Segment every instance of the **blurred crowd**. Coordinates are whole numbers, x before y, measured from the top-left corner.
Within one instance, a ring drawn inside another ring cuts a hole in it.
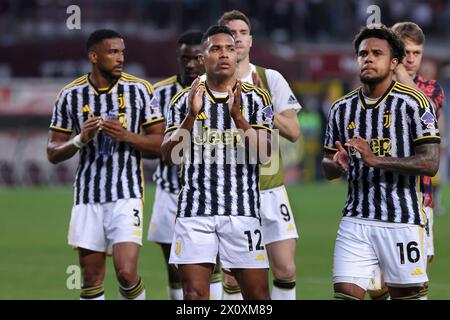
[[[220,13],[232,9],[238,9],[244,12],[251,18],[254,34],[267,40],[281,42],[305,41],[310,42],[333,42],[346,40],[365,23],[370,15],[366,9],[373,4],[380,8],[382,22],[387,25],[407,19],[418,23],[429,37],[437,41],[450,38],[450,4],[448,0],[323,0],[224,0],[220,1],[202,0],[98,0],[94,1],[86,0],[0,0],[0,41],[13,41],[19,38],[32,36],[53,37],[57,35],[70,35],[70,30],[56,27],[68,18],[65,8],[75,3],[81,8],[82,20],[82,33],[90,33],[101,22],[106,22],[110,27],[122,30],[124,34],[139,34],[145,37],[163,37],[169,34],[178,34],[183,30],[194,28],[203,29],[215,23]]]

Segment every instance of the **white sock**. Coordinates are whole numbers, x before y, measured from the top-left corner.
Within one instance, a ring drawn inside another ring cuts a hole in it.
[[[271,298],[273,300],[296,300],[296,292],[295,287],[291,289],[284,289],[274,286],[272,287]]]
[[[168,286],[167,289],[169,297],[172,300],[183,300],[183,292],[182,288],[179,288],[175,289]]]
[[[145,300],[146,296],[146,293],[144,285],[141,279],[139,279],[138,283],[133,286],[129,288],[123,288],[123,287],[119,285],[119,299],[122,300]]]
[[[271,299],[274,300],[296,300],[296,292],[295,287],[296,283],[295,278],[291,280],[274,280],[271,295]]]
[[[221,281],[217,282],[211,282],[210,285],[210,300],[222,300],[222,296],[223,292],[222,283]]]
[[[243,297],[241,292],[237,293],[229,294],[224,291],[223,294],[223,300],[243,300]]]
[[[80,300],[105,300],[105,295],[103,294],[97,297],[88,299],[85,298],[81,298],[80,296]]]

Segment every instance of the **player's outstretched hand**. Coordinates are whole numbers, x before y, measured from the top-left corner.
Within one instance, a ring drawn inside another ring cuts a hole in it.
[[[238,80],[236,84],[236,88],[234,92],[233,91],[231,87],[227,88],[229,98],[228,101],[228,105],[230,114],[233,119],[237,117],[241,116],[241,82]]]
[[[196,116],[200,111],[202,107],[203,101],[203,96],[204,88],[203,86],[199,88],[200,81],[200,77],[197,77],[193,84],[188,96],[188,101],[189,111],[191,115]]]
[[[349,169],[349,157],[347,152],[339,141],[336,141],[335,143],[338,149],[338,151],[334,154],[333,158],[333,162],[334,161],[338,164],[342,171],[347,172]]]
[[[103,120],[100,116],[96,116],[98,117],[93,117],[84,122],[81,131],[80,136],[81,134],[81,142],[85,144],[89,142],[97,133],[102,124]]]

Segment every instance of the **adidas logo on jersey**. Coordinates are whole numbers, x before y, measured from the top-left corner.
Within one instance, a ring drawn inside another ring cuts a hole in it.
[[[410,274],[413,276],[423,275],[424,274],[421,268],[419,267],[418,267]]]
[[[201,112],[201,113],[197,115],[196,119],[199,120],[206,120],[207,118],[204,112]]]
[[[176,245],[175,252],[177,255],[180,255],[181,251],[181,243],[180,241],[176,241]]]
[[[356,128],[356,124],[352,121],[347,127],[347,130],[352,130]]]
[[[260,254],[257,256],[256,260],[259,261],[264,261],[265,259],[265,257],[263,253],[261,251]]]
[[[298,103],[298,102],[295,96],[291,94],[288,100],[288,104],[294,104]]]
[[[89,114],[90,110],[90,108],[86,103],[83,108],[82,107],[81,112],[88,112]]]

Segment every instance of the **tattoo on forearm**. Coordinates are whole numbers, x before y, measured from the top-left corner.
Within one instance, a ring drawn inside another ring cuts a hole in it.
[[[415,155],[408,157],[401,158],[387,157],[382,158],[379,168],[388,171],[398,172],[405,175],[434,175],[439,166],[439,144],[424,144],[416,147],[415,150]]]

